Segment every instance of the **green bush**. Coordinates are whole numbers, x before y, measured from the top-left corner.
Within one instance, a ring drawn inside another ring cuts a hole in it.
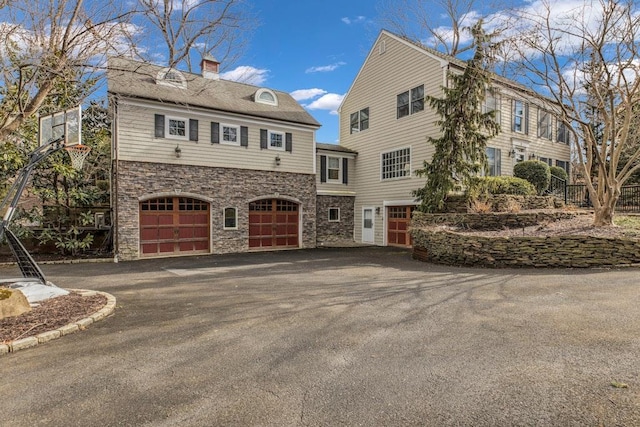
[[[527,180],[515,177],[505,176],[491,176],[489,177],[477,177],[472,180],[472,184],[468,191],[468,195],[470,199],[476,199],[484,195],[497,195],[501,194],[516,195],[536,195],[536,188],[529,182]]]
[[[556,166],[552,166],[551,165],[550,170],[551,175],[555,176],[562,179],[566,181],[568,181],[568,176],[567,172],[563,168]]]
[[[514,167],[514,176],[529,181],[535,187],[537,194],[541,195],[549,186],[551,178],[550,168],[546,163],[536,160],[530,160],[517,163]]]

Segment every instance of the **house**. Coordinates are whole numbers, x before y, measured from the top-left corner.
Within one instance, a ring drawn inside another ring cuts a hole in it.
[[[112,199],[115,254],[123,260],[147,257],[234,252],[271,249],[307,248],[316,246],[316,217],[315,132],[321,125],[288,94],[280,91],[220,79],[218,62],[209,56],[202,59],[202,74],[194,74],[125,59],[111,59],[107,76],[110,108],[113,115],[112,172]],[[342,159],[351,155],[346,151]]]
[[[354,176],[357,153],[340,145],[316,143],[316,163],[317,167],[316,182],[317,191],[316,206],[316,233],[317,245],[322,246],[328,244],[334,245],[343,244],[349,244],[353,242],[355,193],[355,184],[352,177]]]
[[[414,43],[383,29],[379,35],[339,108],[340,146],[358,153],[350,187],[355,192],[354,209],[354,241],[379,245],[411,246],[411,241],[408,229],[412,210],[418,205],[411,193],[424,185],[424,178],[417,177],[413,171],[422,167],[424,160],[431,160],[434,150],[433,145],[427,142],[427,137],[439,137],[440,130],[436,123],[439,118],[431,107],[425,104],[424,96],[441,94],[449,72],[461,72],[465,66],[464,62]],[[537,159],[568,169],[570,158],[569,132],[564,124],[556,119],[552,102],[542,101],[529,89],[495,75],[484,106],[485,111],[494,110],[502,132],[488,142],[488,175],[512,175],[514,165],[522,160]]]

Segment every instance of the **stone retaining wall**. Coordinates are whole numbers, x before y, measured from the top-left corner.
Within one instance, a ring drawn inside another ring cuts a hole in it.
[[[450,224],[468,229],[479,230],[499,230],[505,228],[518,228],[525,227],[547,222],[552,222],[564,219],[569,219],[579,215],[587,215],[591,214],[590,212],[560,211],[534,211],[536,212],[514,213],[503,212],[489,213],[456,213],[434,214],[427,214],[420,212],[414,212],[412,216],[411,228],[421,228],[435,225]]]
[[[535,225],[536,221],[544,221],[569,217],[580,213],[568,212],[505,214],[465,214],[431,215],[415,212],[412,222],[413,257],[418,260],[442,264],[501,268],[506,267],[572,267],[576,268],[591,267],[636,266],[640,265],[640,242],[634,239],[600,238],[585,236],[539,237],[489,237],[464,234],[428,227],[437,224],[450,224],[463,225],[473,229],[498,229],[499,224],[518,224],[517,226]]]
[[[640,265],[640,242],[627,239],[599,238],[584,236],[548,237],[494,237],[472,236],[446,231],[413,230],[414,248],[413,257],[419,260],[443,264],[488,267],[576,267],[625,266]]]

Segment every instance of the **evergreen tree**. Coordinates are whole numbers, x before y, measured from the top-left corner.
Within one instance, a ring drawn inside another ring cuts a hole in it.
[[[489,70],[492,64],[491,53],[493,47],[490,40],[482,28],[482,20],[470,28],[474,39],[474,57],[468,60],[463,74],[450,73],[448,77],[449,85],[443,88],[443,98],[430,96],[426,97],[431,107],[435,109],[440,118],[437,122],[443,134],[438,138],[429,137],[428,142],[436,147],[431,162],[424,161],[423,168],[416,171],[419,176],[427,177],[424,187],[412,193],[421,203],[418,209],[424,212],[434,212],[442,209],[447,195],[459,185],[466,186],[470,184],[470,179],[482,170],[486,164],[486,141],[499,133],[500,128],[493,111],[483,112],[482,107],[490,83]]]

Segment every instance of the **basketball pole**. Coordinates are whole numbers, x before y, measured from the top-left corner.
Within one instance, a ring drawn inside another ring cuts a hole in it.
[[[26,250],[9,229],[10,224],[21,197],[27,185],[34,168],[47,157],[52,154],[64,148],[65,135],[62,136],[46,144],[39,147],[29,154],[29,163],[20,170],[15,180],[0,206],[0,212],[6,208],[6,211],[0,224],[0,243],[5,236],[13,253],[16,258],[20,269],[25,277],[35,276],[45,285],[47,284],[43,274],[33,259]]]

